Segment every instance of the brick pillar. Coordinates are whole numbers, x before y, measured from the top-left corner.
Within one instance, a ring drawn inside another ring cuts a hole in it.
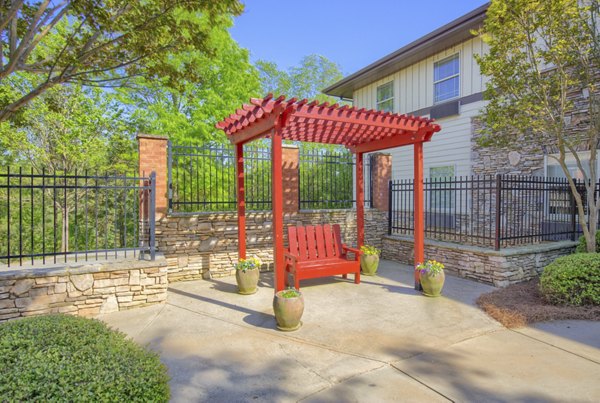
[[[139,160],[139,173],[149,176],[152,171],[156,172],[156,221],[165,216],[168,210],[167,175],[167,159],[168,157],[167,152],[168,138],[164,136],[160,136],[143,134],[138,134],[137,138],[138,142]]]
[[[284,213],[298,212],[299,208],[299,151],[298,146],[292,145],[283,145],[282,151],[283,173],[283,197]]]
[[[390,154],[377,153],[373,155],[372,165],[372,187],[373,207],[381,211],[387,211],[389,202],[389,182],[391,178],[392,161]]]

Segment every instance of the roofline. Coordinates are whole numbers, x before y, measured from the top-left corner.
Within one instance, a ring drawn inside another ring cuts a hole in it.
[[[375,76],[372,81],[377,81],[377,72],[393,63],[397,63],[410,54],[414,54],[433,44],[449,37],[458,30],[462,28],[483,22],[490,3],[489,2],[433,31],[426,35],[408,44],[393,53],[389,54],[369,65],[346,77],[332,85],[324,89],[322,92],[328,95],[350,98],[344,90],[350,89],[345,87],[350,87],[361,79],[368,80],[368,74]]]

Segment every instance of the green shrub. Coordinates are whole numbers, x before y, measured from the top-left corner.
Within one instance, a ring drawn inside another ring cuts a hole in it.
[[[578,239],[578,244],[575,250],[575,253],[587,253],[587,245],[585,237],[583,235]],[[597,253],[600,252],[600,231],[597,231],[596,234],[596,250],[595,250]]]
[[[540,279],[540,290],[545,299],[550,303],[563,305],[600,305],[600,254],[596,253],[582,253],[565,256],[557,259],[552,263],[546,266]]]
[[[166,402],[169,398],[168,376],[165,368],[156,354],[148,351],[126,338],[124,334],[112,330],[100,321],[65,315],[47,315],[16,320],[0,324],[0,396],[2,401],[105,401],[118,402],[141,401]]]

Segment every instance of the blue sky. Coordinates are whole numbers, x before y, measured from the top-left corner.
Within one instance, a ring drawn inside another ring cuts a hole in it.
[[[234,26],[231,30],[232,37],[242,46],[250,50],[252,61],[263,59],[275,62],[283,69],[297,64],[303,56],[314,53],[323,55],[340,65],[345,76],[352,73],[416,39],[486,3],[484,0],[335,0],[245,0],[245,13],[235,19]]]

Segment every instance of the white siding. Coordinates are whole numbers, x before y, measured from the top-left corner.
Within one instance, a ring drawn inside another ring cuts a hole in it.
[[[405,68],[378,81],[359,89],[354,92],[354,105],[360,108],[364,107],[370,109],[376,109],[376,90],[378,86],[394,80],[395,112],[402,113],[409,113],[433,105],[433,66],[435,62],[458,53],[460,54],[460,96],[464,97],[484,90],[486,79],[481,76],[479,67],[473,56],[475,54],[480,54],[487,50],[487,46],[478,37],[474,38],[451,47],[437,54]]]
[[[354,105],[359,108],[376,109],[375,97],[378,86],[394,80],[394,111],[398,113],[411,113],[433,105],[433,67],[435,62],[458,53],[460,54],[460,98],[481,92],[485,89],[486,78],[481,75],[479,67],[473,55],[487,52],[487,46],[479,38],[475,37],[445,50],[435,55],[403,69],[376,82],[354,91]],[[460,115],[437,120],[443,130],[435,134],[431,142],[424,144],[424,176],[429,177],[429,167],[453,165],[456,176],[471,175],[471,119],[478,115],[485,102],[481,101],[460,106]],[[392,156],[392,180],[413,178],[413,146],[390,149]]]
[[[471,175],[471,118],[477,115],[485,102],[481,101],[461,106],[461,115],[437,120],[443,129],[434,135],[431,141],[424,144],[424,176],[429,178],[429,168],[433,166],[444,166],[451,165],[455,167],[455,176]],[[392,155],[392,180],[413,178],[413,146],[407,146],[388,150]]]

